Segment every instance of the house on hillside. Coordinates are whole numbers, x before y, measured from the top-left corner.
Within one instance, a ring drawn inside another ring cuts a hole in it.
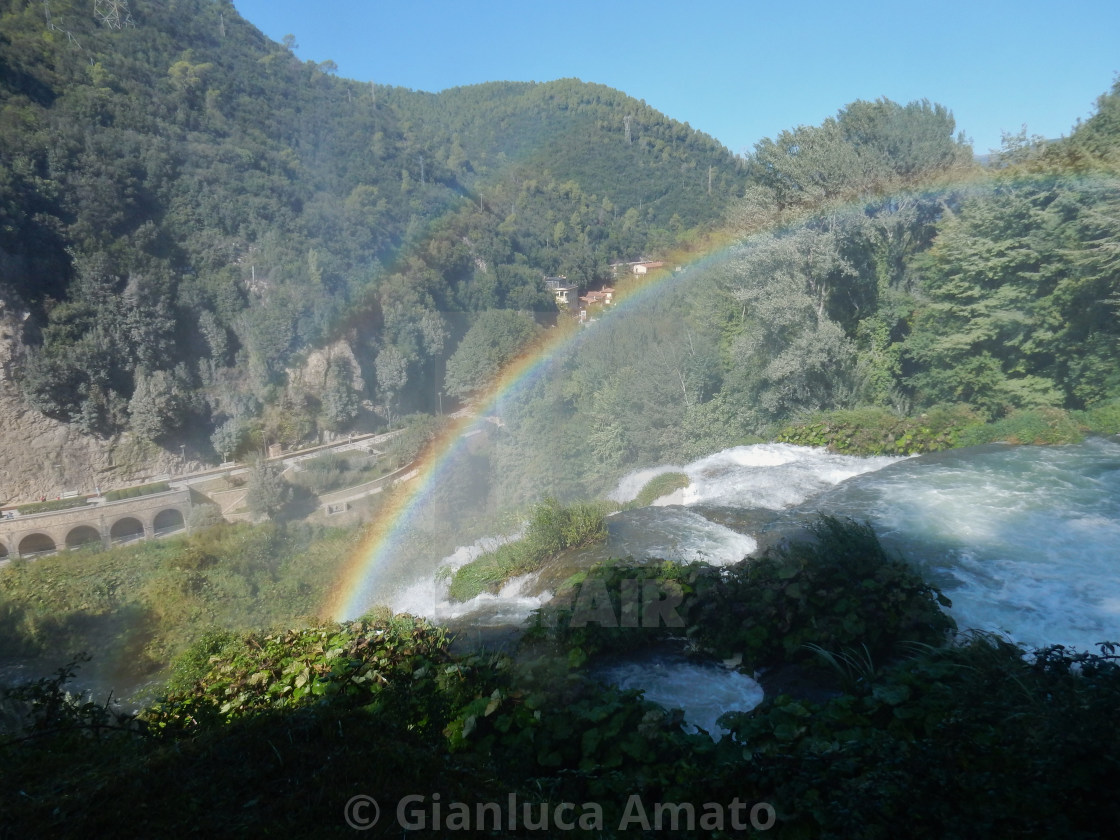
[[[578,285],[568,282],[565,276],[545,277],[544,282],[549,291],[553,293],[559,309],[565,312],[575,312],[579,309]]]
[[[610,305],[613,301],[614,287],[605,287],[600,290],[596,290],[588,291],[586,295],[580,296],[579,300],[586,306],[603,306]]]
[[[639,262],[632,265],[632,272],[636,275],[644,275],[653,270],[661,268],[665,265],[664,261],[647,261],[643,262]]]

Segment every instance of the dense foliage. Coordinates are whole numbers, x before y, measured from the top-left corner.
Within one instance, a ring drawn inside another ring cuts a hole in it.
[[[745,664],[756,667],[799,660],[809,645],[832,651],[846,651],[857,648],[873,661],[880,662],[897,653],[900,646],[908,643],[941,644],[956,627],[954,621],[938,608],[951,606],[949,599],[928,584],[902,559],[889,556],[868,525],[823,517],[810,527],[814,540],[783,545],[715,574],[717,585],[698,586],[697,600],[689,606],[689,622],[696,627],[696,640],[723,657],[741,653]],[[701,577],[714,574],[702,569]]]
[[[169,694],[135,716],[65,695],[72,669],[0,696],[0,780],[22,793],[0,799],[0,824],[12,835],[147,837],[184,831],[215,835],[350,836],[353,796],[375,796],[381,815],[370,836],[401,836],[396,804],[407,796],[423,796],[422,807],[405,812],[415,836],[439,836],[479,824],[478,803],[500,803],[481,826],[494,835],[527,837],[542,820],[557,830],[557,814],[579,837],[640,837],[659,825],[676,836],[879,837],[1018,837],[1055,831],[1065,836],[1108,838],[1118,816],[1111,794],[1117,745],[1112,716],[1120,695],[1120,670],[1112,644],[1096,655],[1051,647],[1031,654],[996,638],[976,636],[912,646],[862,660],[816,646],[823,669],[799,690],[770,689],[761,707],[721,718],[730,733],[718,739],[684,732],[680,714],[595,682],[571,651],[591,638],[559,626],[512,657],[455,647],[445,631],[410,617],[379,612],[354,622],[267,633],[208,635],[181,656]],[[830,546],[870,546],[873,537],[860,528],[832,522],[813,551],[827,560]],[[735,631],[739,620],[689,611],[688,635],[716,639]],[[839,602],[868,602],[859,575],[836,579],[832,593]],[[879,627],[844,627],[842,643],[881,638]],[[806,662],[812,651],[776,646],[774,663]],[[666,634],[629,627],[630,648],[648,646]],[[668,584],[682,570],[648,563],[645,578]],[[757,803],[768,803],[758,815],[767,832],[751,832],[748,814]],[[636,796],[650,824],[634,816]],[[835,561],[852,572],[850,556]]]
[[[245,524],[196,528],[192,535],[101,550],[100,544],[70,553],[10,563],[0,577],[0,655],[9,660],[65,655],[87,649],[98,653],[93,668],[107,680],[119,679],[112,669],[119,666],[130,684],[158,675],[170,659],[211,627],[237,631],[278,625],[303,624],[316,619],[331,582],[354,545],[354,532],[267,523],[253,527]]]
[[[676,252],[685,268],[569,346],[542,379],[502,407],[507,431],[489,461],[498,497],[516,500],[594,496],[634,465],[686,459],[775,431],[813,412],[872,407],[910,418],[871,447],[916,452],[945,445],[944,434],[925,441],[919,416],[940,405],[987,420],[1043,409],[1093,410],[1120,395],[1115,368],[1117,89],[1100,98],[1096,114],[1058,143],[1011,135],[993,167],[981,168],[944,105],[857,100],[823,122],[763,139],[744,159],[616,91],[583,82],[493,83],[431,94],[336,78],[330,63],[299,62],[288,45],[269,43],[223,0],[136,4],[129,25],[110,27],[72,0],[43,4],[7,3],[1,22],[5,46],[0,85],[5,203],[0,208],[0,242],[7,290],[29,306],[32,347],[19,367],[25,397],[39,409],[98,435],[128,430],[158,445],[183,440],[202,458],[220,458],[397,419],[410,411],[441,412],[446,398],[477,395],[533,339],[529,321],[548,323],[557,316],[542,276],[563,275],[583,288],[628,281],[607,269],[610,262]],[[330,361],[320,382],[299,372],[313,349],[326,347]],[[688,267],[689,257],[715,250],[713,257]]]
[[[855,102],[818,127],[802,127],[758,144],[746,162],[748,187],[726,216],[731,245],[649,285],[636,305],[591,325],[575,348],[506,410],[508,435],[497,455],[501,480],[525,494],[532,477],[561,498],[600,493],[632,467],[687,461],[758,436],[852,452],[910,454],[986,440],[1049,442],[1076,439],[1078,425],[1104,431],[1091,417],[1106,415],[1120,394],[1115,360],[1120,331],[1117,318],[1116,225],[1117,167],[1116,88],[1098,102],[1098,114],[1053,144],[1009,136],[998,164],[986,169],[973,161],[947,110],[929,103]]]
[[[225,0],[111,3],[122,23],[115,26],[90,2],[8,0],[0,6],[0,254],[5,296],[30,309],[32,349],[22,366],[23,391],[32,406],[99,436],[129,430],[158,444],[188,438],[204,458],[227,454],[199,431],[254,419],[290,385],[287,398],[297,404],[310,400],[310,426],[336,431],[355,421],[357,398],[374,399],[385,411],[435,409],[446,359],[472,323],[471,313],[496,308],[555,313],[541,280],[545,274],[566,274],[585,288],[606,278],[608,261],[637,258],[716,221],[744,181],[739,161],[716,142],[616,91],[572,80],[538,84],[485,85],[430,95],[334,77],[332,63],[300,62],[287,44],[270,43]],[[354,346],[359,390],[329,393],[288,382],[287,370],[305,351],[342,338]],[[282,439],[282,429],[269,427],[266,443]]]

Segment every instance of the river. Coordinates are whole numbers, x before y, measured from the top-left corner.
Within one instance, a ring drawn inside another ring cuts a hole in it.
[[[620,502],[633,498],[649,479],[663,471],[685,472],[691,484],[650,506],[610,516],[608,543],[568,557],[571,567],[621,555],[725,564],[735,562],[765,544],[788,537],[821,512],[870,522],[888,548],[914,563],[953,600],[951,611],[960,628],[997,632],[1029,649],[1055,643],[1090,651],[1101,641],[1120,641],[1120,442],[1096,437],[1076,445],[1048,447],[981,446],[909,458],[859,458],[785,444],[762,444],[728,449],[691,463],[638,470],[622,479],[612,496]],[[513,580],[497,595],[484,595],[463,605],[446,601],[446,584],[437,579],[414,581],[395,596],[394,606],[463,625],[523,621],[551,595],[533,575]],[[702,677],[692,671],[676,680],[649,666],[617,672],[617,681],[630,688],[642,684],[642,670],[648,675],[647,697],[684,702]],[[453,569],[495,544],[485,541],[463,548],[443,561],[443,569]],[[685,709],[689,719],[711,728],[711,709]],[[761,695],[744,688],[744,708],[752,707]],[[712,670],[711,684],[725,685],[728,676]]]

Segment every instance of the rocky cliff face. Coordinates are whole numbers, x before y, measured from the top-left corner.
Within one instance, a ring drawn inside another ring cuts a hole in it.
[[[52,499],[68,491],[91,493],[135,483],[156,475],[181,473],[185,465],[180,458],[154,446],[136,443],[129,435],[104,440],[84,435],[68,424],[47,417],[22,402],[15,378],[19,363],[25,354],[24,331],[28,313],[15,296],[0,289],[0,504],[47,497]]]
[[[323,347],[310,350],[302,365],[287,369],[288,383],[292,388],[321,396],[327,382],[327,374],[331,362],[340,360],[348,364],[351,376],[350,381],[351,387],[357,392],[362,393],[365,387],[362,375],[362,367],[353,349],[354,335],[350,335]]]

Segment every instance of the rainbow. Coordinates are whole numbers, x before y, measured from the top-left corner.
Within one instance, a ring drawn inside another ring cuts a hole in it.
[[[560,352],[576,348],[587,330],[558,328],[504,369],[477,402],[473,414],[454,419],[426,448],[417,461],[407,480],[399,485],[368,530],[356,552],[344,563],[342,573],[328,595],[322,614],[339,621],[354,619],[378,603],[378,595],[387,582],[387,575],[407,537],[414,519],[465,447],[466,436],[486,422],[486,417],[495,413],[498,404],[521,388],[543,376]],[[712,237],[696,250],[666,257],[667,268],[619,286],[615,304],[602,318],[606,322],[652,298],[654,292],[699,268],[715,263],[734,246],[744,241],[743,236]],[[964,180],[946,181],[919,190],[903,191],[896,195],[940,193],[956,190],[965,191],[998,181],[989,175],[977,174]],[[807,210],[800,219],[785,219],[784,229],[822,211],[817,208]],[[862,197],[852,204],[865,204]]]
[[[588,331],[582,329],[557,327],[500,372],[476,403],[469,416],[456,417],[428,445],[372,523],[358,548],[345,563],[339,579],[329,593],[323,614],[339,621],[353,620],[378,603],[378,595],[416,516],[464,449],[468,434],[482,426],[503,400],[544,376],[560,352],[576,348]],[[603,320],[610,320],[650,299],[656,290],[677,279],[686,272],[674,270],[677,266],[692,268],[716,260],[731,244],[728,239],[711,240],[700,256],[669,258],[664,262],[673,269],[660,269],[618,287],[615,303],[603,315]]]

